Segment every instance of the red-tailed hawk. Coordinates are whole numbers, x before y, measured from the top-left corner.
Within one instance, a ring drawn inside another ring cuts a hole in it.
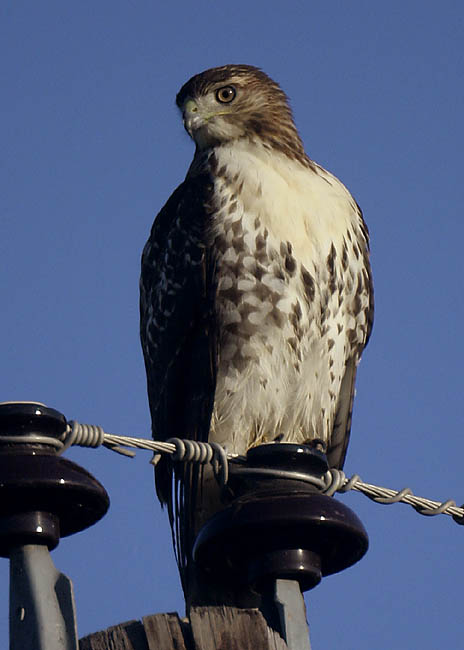
[[[221,443],[229,452],[243,454],[252,446],[264,442],[311,442],[325,449],[331,467],[343,466],[349,437],[356,368],[369,337],[373,318],[373,295],[369,257],[368,231],[358,205],[342,183],[306,156],[284,91],[262,71],[250,65],[227,65],[196,75],[181,88],[176,101],[183,115],[184,126],[196,144],[195,155],[184,182],[173,193],[157,217],[143,253],[141,284],[141,337],[146,369],[154,438],[163,440],[174,436]],[[173,519],[171,470],[168,462],[161,462],[156,473],[158,495],[169,507]]]

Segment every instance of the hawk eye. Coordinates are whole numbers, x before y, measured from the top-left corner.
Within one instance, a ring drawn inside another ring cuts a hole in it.
[[[236,95],[236,89],[232,86],[227,86],[220,88],[216,91],[215,95],[217,100],[221,103],[228,103],[232,102]]]

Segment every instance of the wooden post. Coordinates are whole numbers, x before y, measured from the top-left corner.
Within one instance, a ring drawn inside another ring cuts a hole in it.
[[[287,650],[287,646],[277,631],[270,629],[259,609],[247,609],[219,606],[217,607],[192,607],[189,619],[180,619],[177,613],[160,614],[147,616],[140,621],[129,621],[80,639],[79,650]]]
[[[188,604],[189,619],[180,619],[177,614],[160,614],[114,627],[81,640],[79,650],[311,650],[302,591],[315,587],[323,576],[338,572],[357,562],[367,550],[368,538],[363,526],[354,513],[343,504],[322,493],[307,480],[301,480],[301,475],[319,480],[328,472],[327,460],[321,453],[308,446],[287,444],[259,445],[248,452],[246,465],[242,462],[229,465],[228,495],[232,497],[230,503],[209,518],[198,533],[192,552],[193,567],[200,572],[203,601],[199,599]],[[224,585],[230,593],[241,593],[240,589],[252,587],[259,605],[218,599],[225,593]]]

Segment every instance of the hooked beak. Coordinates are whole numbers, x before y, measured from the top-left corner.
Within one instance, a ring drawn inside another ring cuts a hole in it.
[[[202,125],[204,121],[199,112],[198,107],[196,103],[193,99],[188,99],[185,103],[183,107],[183,119],[184,127],[189,134],[193,139],[193,132],[197,129]]]

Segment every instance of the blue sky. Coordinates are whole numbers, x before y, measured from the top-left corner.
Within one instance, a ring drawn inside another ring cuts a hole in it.
[[[409,486],[420,495],[463,502],[462,459],[464,453],[462,392],[463,342],[463,130],[464,9],[461,2],[401,1],[303,2],[179,2],[84,0],[78,2],[5,0],[0,9],[1,139],[0,162],[0,289],[2,300],[0,327],[0,400],[39,400],[63,412],[67,418],[101,425],[113,433],[150,436],[143,364],[138,339],[138,282],[140,253],[156,213],[186,173],[193,151],[174,104],[175,92],[190,76],[206,68],[231,62],[258,65],[281,84],[291,99],[296,121],[309,155],[338,176],[358,199],[370,229],[376,296],[376,317],[373,335],[360,367],[351,442],[345,470],[370,482],[397,488]],[[328,579],[306,596],[313,648],[394,649],[457,647],[462,643],[460,554],[464,533],[449,517],[425,518],[403,505],[381,507],[354,493],[338,497],[356,511],[370,534],[370,550],[361,564]],[[107,487],[113,505],[100,524],[61,543],[52,556],[57,566],[74,580],[80,636],[149,613],[184,610],[166,517],[155,500],[149,454],[140,452],[132,462],[105,450],[71,450],[67,456],[87,468]],[[0,645],[6,646],[8,623],[8,562],[0,562]]]

